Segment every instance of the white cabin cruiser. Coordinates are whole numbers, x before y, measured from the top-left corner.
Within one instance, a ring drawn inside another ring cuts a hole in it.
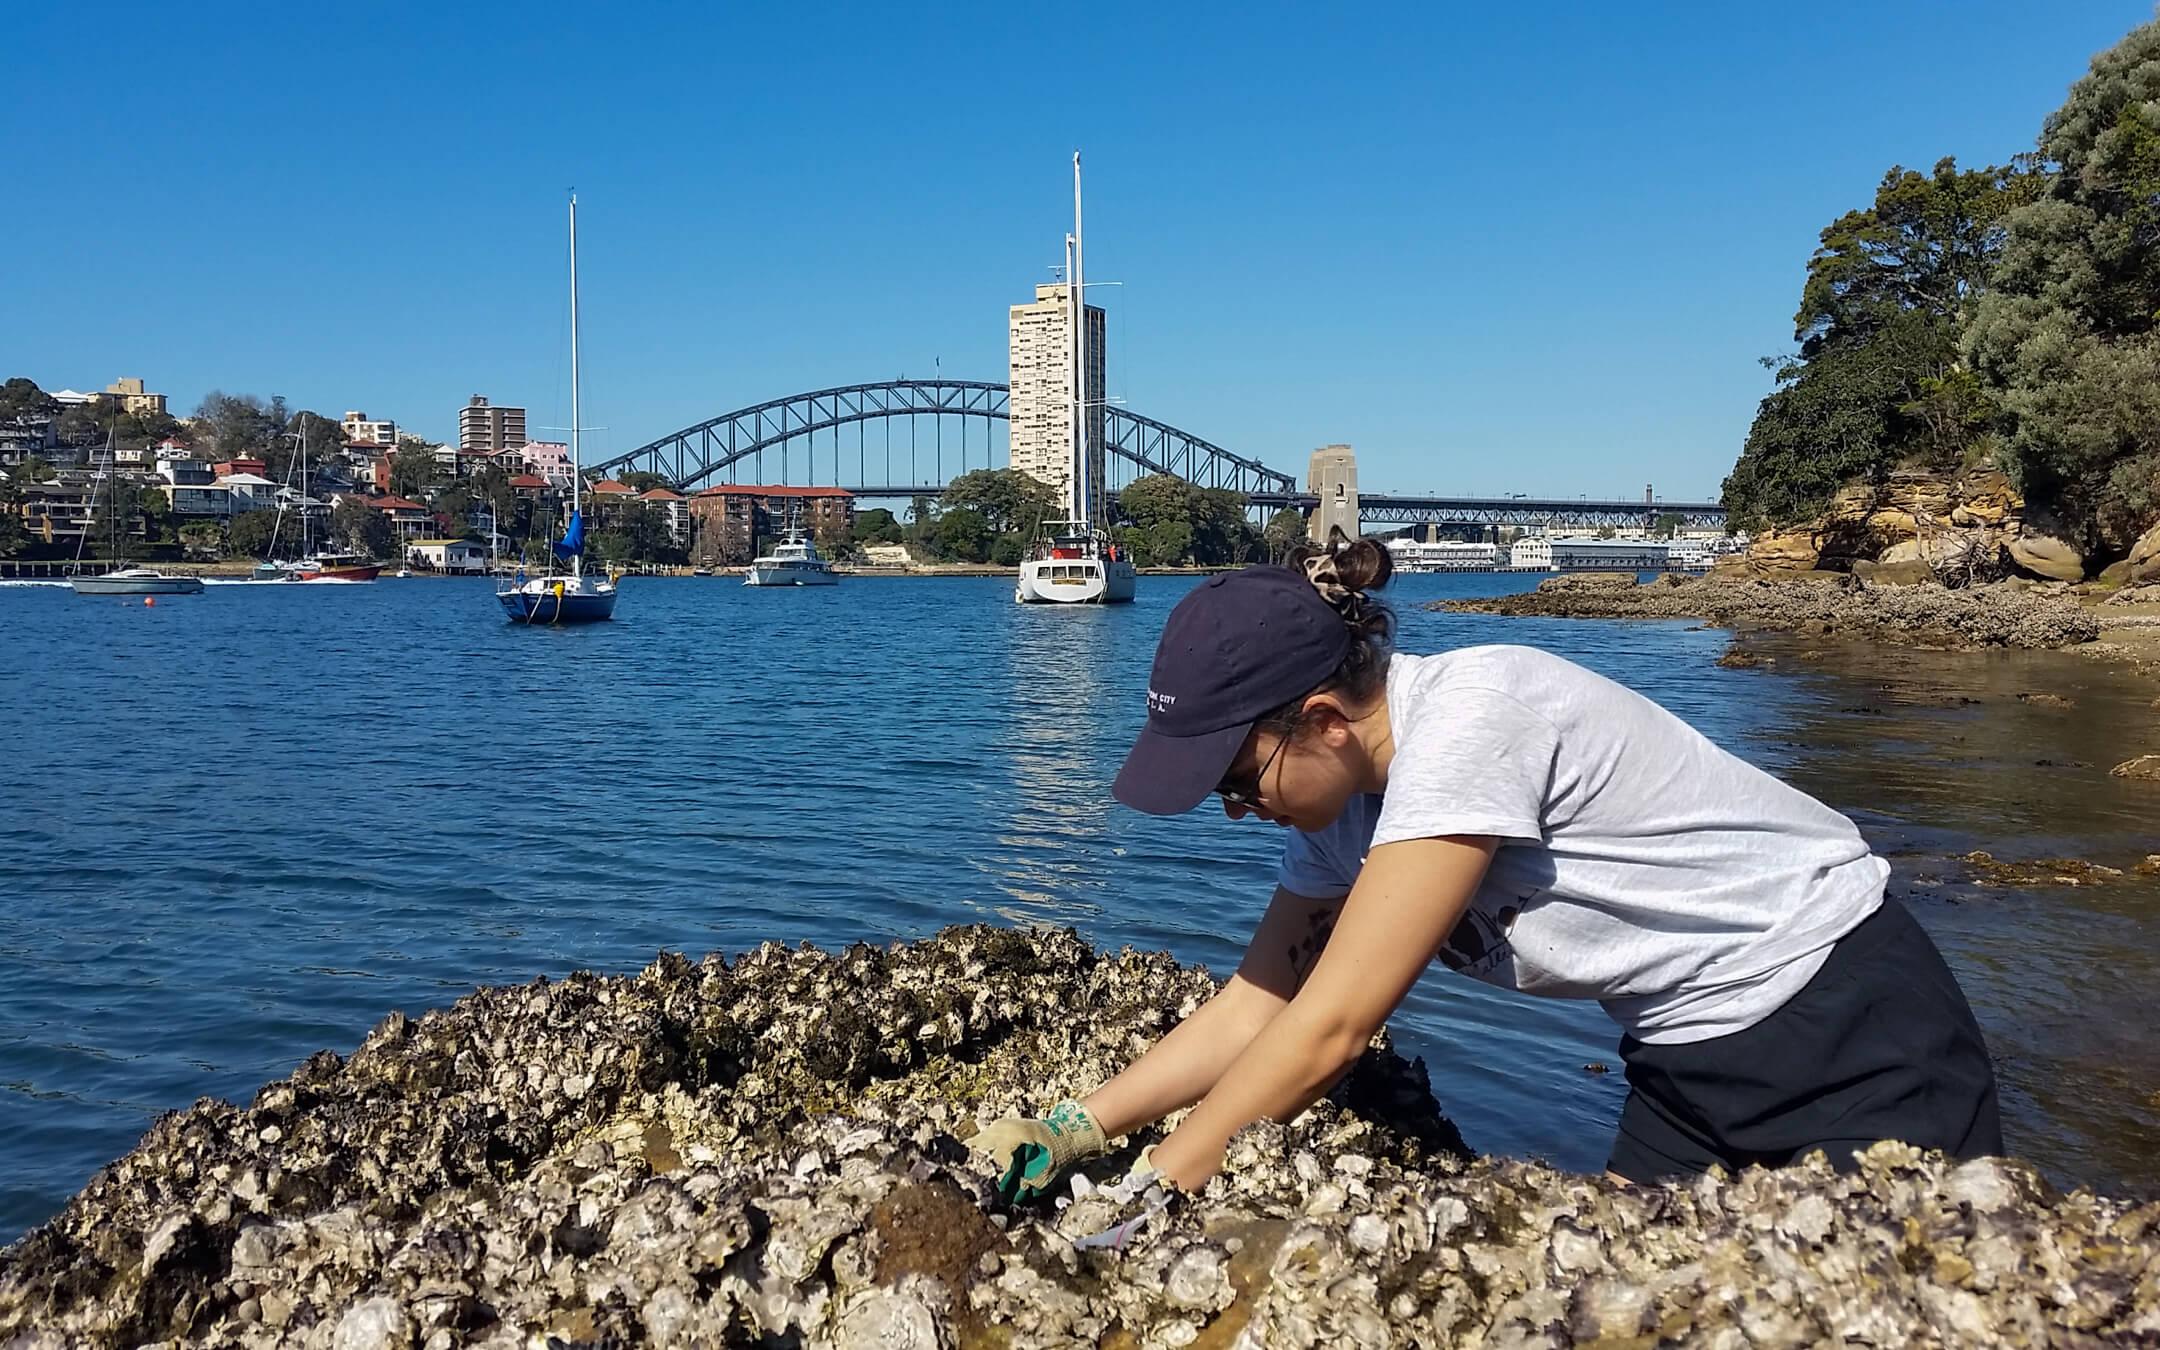
[[[828,560],[819,555],[814,543],[804,531],[790,528],[783,542],[775,545],[771,553],[755,558],[746,571],[744,584],[750,586],[816,586],[837,584],[839,577]]]

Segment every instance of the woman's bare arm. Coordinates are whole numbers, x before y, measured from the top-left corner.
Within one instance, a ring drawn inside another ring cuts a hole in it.
[[[1202,1099],[1259,1032],[1287,1006],[1318,960],[1344,902],[1303,897],[1278,887],[1237,971],[1221,991],[1122,1072],[1089,1096],[1083,1104],[1109,1138],[1119,1136]]]

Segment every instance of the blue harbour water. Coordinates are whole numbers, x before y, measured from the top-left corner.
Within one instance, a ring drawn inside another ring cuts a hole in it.
[[[1227,975],[1270,890],[1278,833],[1210,810],[1159,821],[1116,807],[1107,786],[1139,720],[1150,653],[1165,614],[1193,581],[1144,577],[1138,604],[1117,608],[1019,608],[1000,579],[854,579],[832,589],[773,592],[724,579],[628,580],[613,624],[535,631],[504,624],[484,581],[416,580],[347,586],[220,586],[152,606],[35,586],[0,586],[0,794],[0,1242],[48,1216],[102,1164],[128,1150],[154,1115],[208,1095],[242,1100],[319,1048],[349,1050],[383,1014],[446,1004],[479,984],[644,965],[658,949],[738,951],[768,938],[830,945],[918,937],[955,922],[1074,924],[1097,944],[1164,948]],[[1866,750],[1840,761],[1848,777],[1809,767],[1812,725],[1852,696],[1847,682],[1717,669],[1728,635],[1679,623],[1565,623],[1424,613],[1421,600],[1528,587],[1532,577],[1401,577],[1392,589],[1411,651],[1496,640],[1541,644],[1636,686],[1731,748],[1779,772],[1814,773],[1840,807],[1870,806],[1869,831],[1941,854],[1979,846],[1957,812],[1919,800],[1904,816],[1867,801]],[[1602,1163],[1622,1092],[1612,1028],[1595,1006],[1505,996],[1437,971],[1419,984],[1394,1024],[1405,1048],[1428,1059],[1438,1097],[1475,1146],[1591,1170]],[[2096,1052],[2093,1041],[2038,1045],[2014,1038],[2013,1141],[2071,1180],[2150,1181],[2125,1162],[2160,1135],[2128,1106],[2086,1126],[2044,1092],[2058,1054]],[[2019,1022],[2022,990],[1993,957],[2039,920],[1946,903],[1922,913],[1971,982],[1991,1033]],[[2121,943],[2151,945],[2148,907],[2125,917]]]

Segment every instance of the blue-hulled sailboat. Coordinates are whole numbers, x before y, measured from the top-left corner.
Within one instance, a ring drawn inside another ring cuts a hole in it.
[[[549,573],[528,579],[521,574],[509,587],[497,591],[497,597],[512,622],[546,626],[611,619],[618,593],[615,582],[603,576],[588,576],[583,572],[585,532],[582,516],[582,475],[580,451],[580,403],[578,297],[576,273],[576,197],[572,193],[569,208],[570,272],[571,383],[572,411],[570,433],[571,482],[573,511],[561,540],[554,542]]]

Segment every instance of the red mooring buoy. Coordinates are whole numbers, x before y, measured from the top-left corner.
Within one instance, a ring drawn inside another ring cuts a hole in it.
[[[156,602],[154,596],[144,596],[144,605],[147,607],[154,607]]]

